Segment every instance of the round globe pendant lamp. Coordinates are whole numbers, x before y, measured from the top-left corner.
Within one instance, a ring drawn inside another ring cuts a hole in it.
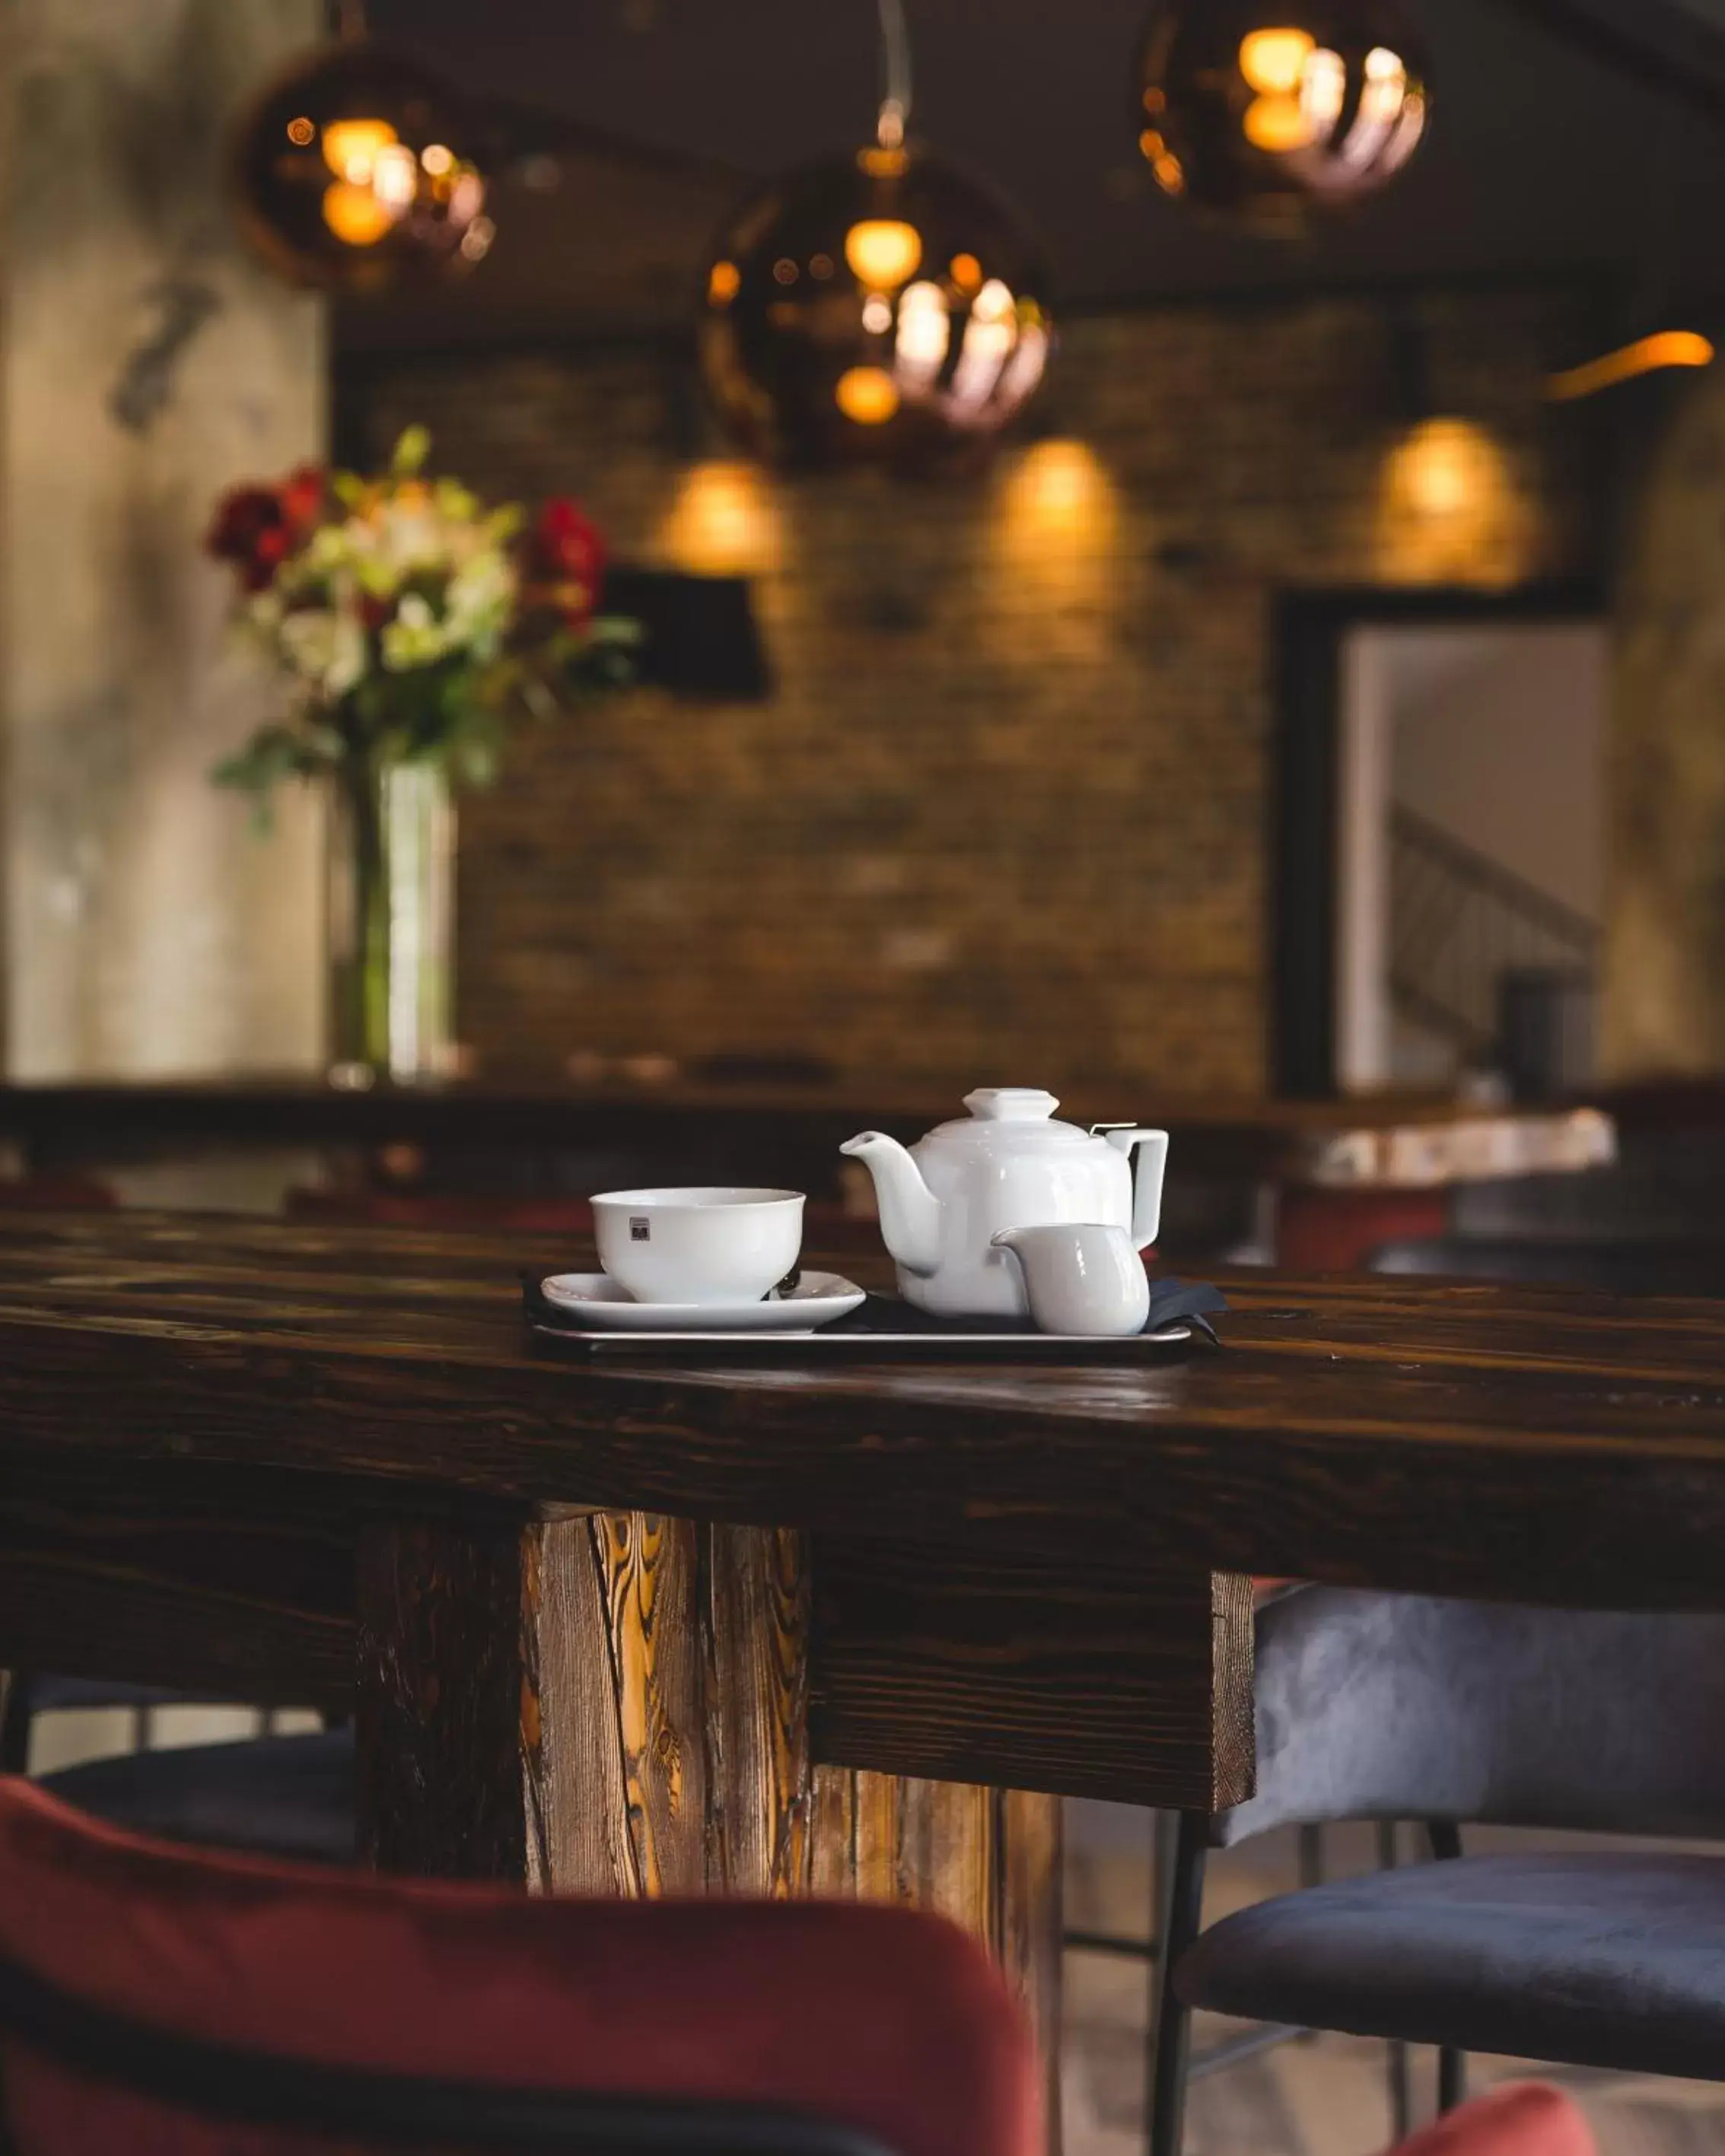
[[[459,101],[435,73],[368,39],[358,5],[347,6],[338,38],[295,64],[269,85],[242,118],[233,141],[234,173],[242,225],[255,248],[281,275],[303,285],[362,292],[459,271],[484,258],[494,228],[485,213],[487,183],[472,149]]]
[[[742,205],[706,262],[699,326],[702,368],[712,399],[731,432],[757,456],[797,467],[868,460],[914,467],[979,454],[1036,391],[1051,354],[1050,280],[1042,256],[1010,212],[987,188],[906,141],[910,94],[907,47],[900,0],[880,0],[888,81],[875,141],[855,152],[810,163],[770,182]]]
[[[1271,228],[1298,227],[1313,213],[1357,202],[1381,188],[1404,167],[1425,135],[1430,111],[1429,71],[1423,43],[1397,0],[1164,0],[1146,33],[1137,70],[1139,146],[1164,192]]]

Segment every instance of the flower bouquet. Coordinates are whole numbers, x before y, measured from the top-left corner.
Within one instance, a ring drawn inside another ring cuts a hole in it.
[[[482,783],[492,776],[511,726],[629,682],[638,625],[595,611],[606,557],[600,533],[572,501],[551,500],[531,525],[518,504],[489,508],[455,480],[424,475],[430,438],[418,427],[402,435],[387,473],[376,480],[304,466],[278,485],[238,488],[218,505],[208,551],[234,567],[240,588],[239,625],[290,685],[290,708],[213,771],[215,782],[250,793],[262,814],[282,778],[321,783],[330,800],[332,1074],[348,1083],[435,1075],[449,1055],[454,780]]]

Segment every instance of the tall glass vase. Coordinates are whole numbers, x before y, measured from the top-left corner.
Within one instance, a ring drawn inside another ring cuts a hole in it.
[[[339,773],[331,787],[328,830],[328,932],[331,1082],[357,1090],[385,1081],[409,1085],[447,1075],[452,1065],[454,810],[442,769],[430,763],[385,764],[355,757]]]

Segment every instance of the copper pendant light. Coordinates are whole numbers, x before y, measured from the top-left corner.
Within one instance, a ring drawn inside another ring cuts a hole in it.
[[[1411,157],[1426,131],[1430,107],[1429,73],[1423,43],[1397,0],[1164,0],[1146,33],[1137,71],[1139,146],[1163,192],[1271,227],[1299,226],[1311,213],[1357,201],[1388,183]]]
[[[866,460],[915,466],[977,454],[1029,400],[1044,374],[1052,346],[1049,271],[1011,212],[985,187],[905,140],[910,98],[907,49],[900,0],[880,0],[888,83],[873,144],[798,168],[762,187],[736,213],[709,258],[704,274],[699,336],[704,375],[717,409],[733,434],[757,455],[796,466]]]
[[[241,120],[234,136],[233,166],[242,225],[256,249],[281,275],[297,284],[362,291],[458,271],[483,259],[493,238],[485,177],[471,152],[470,129],[455,95],[439,76],[409,58],[373,44],[367,35],[357,0],[348,0],[337,39],[296,63],[267,87]]]

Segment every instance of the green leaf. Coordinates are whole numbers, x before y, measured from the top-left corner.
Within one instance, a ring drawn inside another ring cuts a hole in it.
[[[408,480],[417,476],[423,469],[430,452],[432,443],[429,429],[422,424],[413,424],[405,429],[397,442],[390,464],[391,476],[398,480]]]

